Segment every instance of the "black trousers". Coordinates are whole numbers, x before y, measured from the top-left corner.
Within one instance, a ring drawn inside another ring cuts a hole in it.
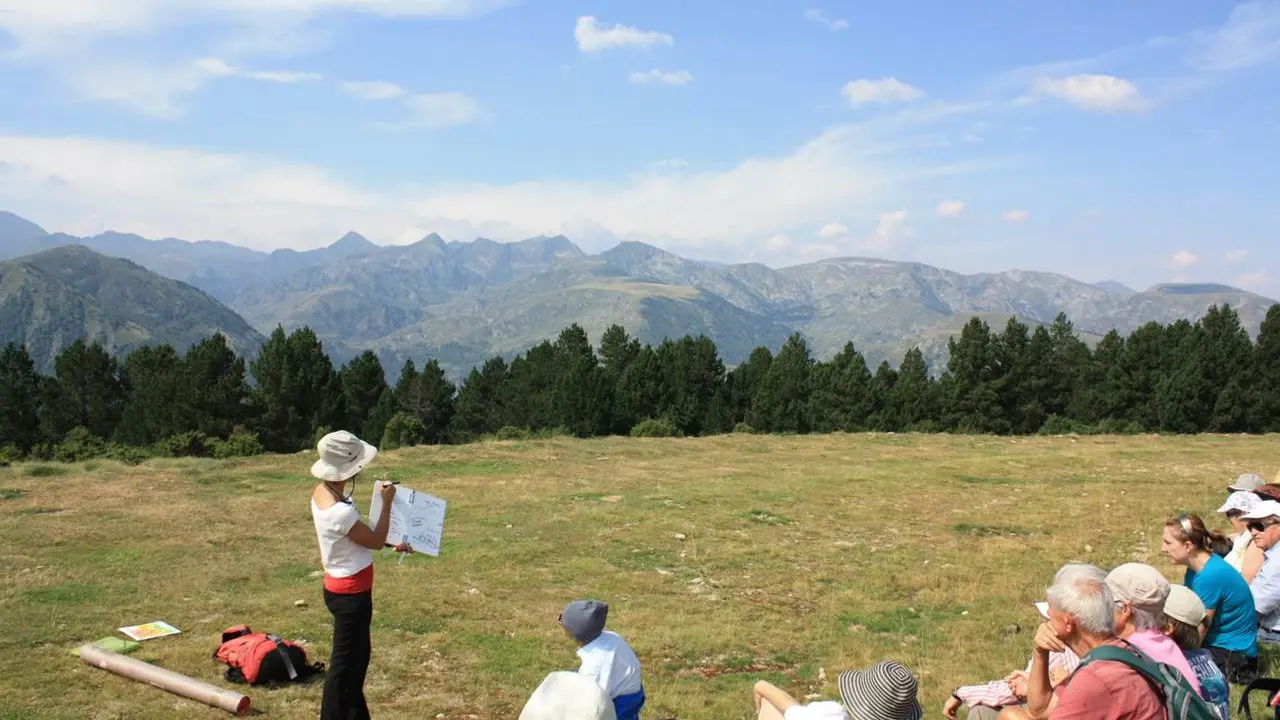
[[[331,656],[323,693],[320,720],[369,720],[370,716],[363,689],[371,654],[370,628],[372,613],[372,593],[340,594],[324,590],[325,605],[334,617],[334,630]]]
[[[1208,650],[1214,662],[1219,668],[1229,682],[1243,685],[1247,685],[1258,677],[1259,667],[1259,658],[1255,656],[1251,657],[1244,654],[1210,646]]]

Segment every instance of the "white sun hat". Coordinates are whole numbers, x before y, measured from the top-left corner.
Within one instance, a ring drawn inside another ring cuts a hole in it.
[[[326,435],[317,443],[319,458],[311,468],[312,475],[321,480],[328,482],[344,482],[360,472],[374,459],[378,452],[377,448],[361,440],[350,432],[338,431]]]
[[[1239,511],[1243,513],[1250,513],[1258,503],[1264,502],[1256,493],[1249,491],[1236,491],[1229,495],[1227,501],[1216,511],[1220,513],[1226,513],[1232,511]]]

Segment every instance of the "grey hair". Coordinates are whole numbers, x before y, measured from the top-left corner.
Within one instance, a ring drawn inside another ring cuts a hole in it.
[[[1096,566],[1085,564],[1067,564],[1058,571],[1051,586],[1047,590],[1047,601],[1051,607],[1072,617],[1079,626],[1087,632],[1100,635],[1113,635],[1115,631],[1114,597],[1106,582],[1106,574]]]

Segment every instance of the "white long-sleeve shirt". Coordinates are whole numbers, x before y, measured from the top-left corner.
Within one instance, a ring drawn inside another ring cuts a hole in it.
[[[636,693],[642,690],[641,672],[638,658],[626,641],[617,634],[606,630],[599,637],[576,651],[582,662],[579,673],[594,679],[611,699]]]

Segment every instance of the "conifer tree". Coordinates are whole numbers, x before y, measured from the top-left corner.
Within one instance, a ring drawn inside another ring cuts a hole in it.
[[[166,344],[155,346],[143,346],[129,354],[122,366],[123,376],[129,388],[120,423],[115,432],[115,439],[125,444],[146,445],[195,428],[187,400],[189,388],[183,360],[172,346]]]
[[[246,361],[232,350],[225,336],[219,333],[193,345],[184,356],[185,393],[184,402],[193,428],[211,437],[225,438],[247,421],[247,404],[250,392],[246,377]]]
[[[811,378],[814,362],[806,341],[798,332],[788,338],[761,379],[752,402],[752,417],[756,420],[755,427],[768,432],[805,433],[809,431],[809,404],[811,389]]]
[[[48,394],[43,405],[45,413],[43,425],[50,440],[57,442],[68,432],[77,427],[84,427],[97,437],[105,440],[112,437],[121,415],[127,395],[126,386],[117,362],[102,346],[96,343],[89,345],[78,339],[62,351],[55,360],[55,374],[51,382],[47,383]]]
[[[30,356],[25,347],[10,343],[0,353],[0,447],[13,446],[24,454],[29,453],[39,440],[40,432],[40,407],[41,379]]]

